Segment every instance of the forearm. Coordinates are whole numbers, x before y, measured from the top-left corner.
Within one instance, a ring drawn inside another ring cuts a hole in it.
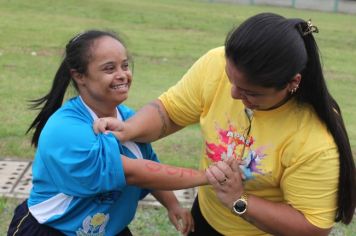
[[[208,182],[204,172],[197,170],[166,165],[151,161],[142,159],[138,159],[122,158],[123,162],[126,180],[127,184],[158,190],[173,190],[190,188],[195,187],[201,185],[206,185]]]
[[[315,236],[322,235],[328,235],[331,229],[322,229],[317,227],[313,225],[305,218],[303,214],[287,204],[281,203],[277,203],[273,202],[251,195],[248,199],[248,207],[247,211],[243,216],[243,218],[260,229],[268,233],[275,235],[286,235],[290,236],[297,235],[297,236],[302,235],[311,235]]]
[[[170,191],[156,190],[150,193],[167,209],[171,209],[176,207],[180,207],[179,203],[176,197],[172,191]]]
[[[118,134],[114,132],[115,135],[119,137],[121,141],[130,140],[140,142],[151,142],[161,138],[177,131],[182,128],[174,123],[169,117],[162,103],[157,99],[146,105],[142,108],[132,117],[126,121],[123,130]]]
[[[286,235],[291,236],[296,235],[315,236],[328,235],[331,229],[325,229],[319,228],[310,223],[300,211],[285,203],[275,202],[252,195],[247,196],[247,207],[245,212],[240,216],[236,215],[236,217],[241,217],[250,223],[263,231],[273,235]],[[235,160],[230,161],[220,161],[206,169],[206,174],[209,181],[215,189],[217,198],[229,209],[232,209],[234,202],[242,196],[246,199],[243,193],[245,191],[241,177],[240,168],[239,169],[240,162]],[[241,210],[245,210],[242,207]]]

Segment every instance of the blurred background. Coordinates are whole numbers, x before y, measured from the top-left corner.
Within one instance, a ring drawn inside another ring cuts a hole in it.
[[[312,20],[320,32],[315,36],[320,48],[325,72],[329,88],[341,107],[354,154],[356,150],[356,69],[356,1],[348,0],[277,0],[273,1],[205,0],[70,0],[63,1],[50,0],[0,0],[0,160],[11,161],[32,162],[35,150],[30,145],[31,133],[26,136],[25,132],[37,113],[28,109],[28,101],[43,96],[50,88],[52,80],[61,60],[66,43],[74,35],[88,29],[107,29],[116,31],[124,38],[134,59],[134,79],[127,105],[137,109],[154,99],[169,87],[177,82],[181,77],[200,56],[212,48],[223,45],[227,32],[250,16],[262,12],[273,12],[288,17],[295,17]],[[153,144],[161,162],[170,164],[197,168],[201,147],[200,133],[198,126],[193,126]],[[166,212],[160,207],[141,207],[135,220],[130,227],[136,235],[179,235],[168,222]],[[5,194],[12,189],[4,189],[5,184],[14,185],[20,180],[11,181],[5,178],[5,167],[0,167],[0,234],[4,236],[15,206],[23,197],[15,198]],[[350,226],[337,225],[331,235],[356,235],[355,219]],[[68,98],[75,95],[74,89],[67,93]]]

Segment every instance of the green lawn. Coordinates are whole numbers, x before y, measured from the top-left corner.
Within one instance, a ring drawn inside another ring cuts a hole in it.
[[[99,0],[69,0],[65,1],[45,0],[0,0],[0,139],[0,157],[15,157],[29,160],[33,158],[34,149],[29,145],[30,136],[24,133],[37,112],[28,110],[26,101],[42,96],[49,88],[55,71],[58,67],[66,41],[76,33],[92,28],[109,29],[119,32],[126,40],[135,60],[134,81],[130,96],[126,104],[136,109],[153,99],[177,81],[197,58],[209,49],[222,45],[226,34],[233,26],[238,24],[251,15],[265,11],[275,12],[288,17],[311,18],[320,31],[316,37],[322,53],[326,75],[330,89],[342,108],[354,153],[356,152],[356,99],[352,99],[356,90],[356,38],[355,15],[338,14],[283,8],[221,4],[195,0]],[[162,162],[190,167],[197,167],[201,141],[199,128],[194,126],[153,144]],[[0,199],[1,219],[5,212],[12,212],[14,204],[12,199]],[[165,223],[158,223],[164,228],[159,232],[141,233],[145,235],[166,235],[172,228]],[[338,227],[337,229],[356,233],[355,223],[346,228]],[[0,235],[4,234],[7,222],[1,221],[0,226]],[[159,210],[157,218],[166,218]],[[151,222],[147,227],[153,227]],[[139,217],[144,216],[140,212]]]

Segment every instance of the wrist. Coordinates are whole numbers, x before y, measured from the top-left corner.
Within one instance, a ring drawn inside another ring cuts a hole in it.
[[[246,212],[248,208],[248,196],[246,192],[243,192],[240,197],[235,200],[232,205],[231,209],[232,213],[239,216],[243,216]]]
[[[176,209],[180,209],[181,207],[179,202],[178,201],[174,201],[172,202],[171,202],[168,204],[166,206],[167,211],[176,211]]]
[[[123,143],[124,142],[131,140],[135,140],[133,138],[132,132],[133,134],[134,131],[131,126],[129,121],[126,121],[122,123],[122,125],[118,131],[120,134],[120,139]]]

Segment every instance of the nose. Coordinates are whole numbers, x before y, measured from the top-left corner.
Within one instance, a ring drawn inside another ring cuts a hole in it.
[[[232,86],[231,91],[231,96],[235,99],[246,99],[246,95],[245,95],[244,91],[241,90],[235,86]]]
[[[122,68],[118,68],[115,74],[115,78],[120,80],[122,81],[126,79],[127,78],[127,74],[126,73]]]

